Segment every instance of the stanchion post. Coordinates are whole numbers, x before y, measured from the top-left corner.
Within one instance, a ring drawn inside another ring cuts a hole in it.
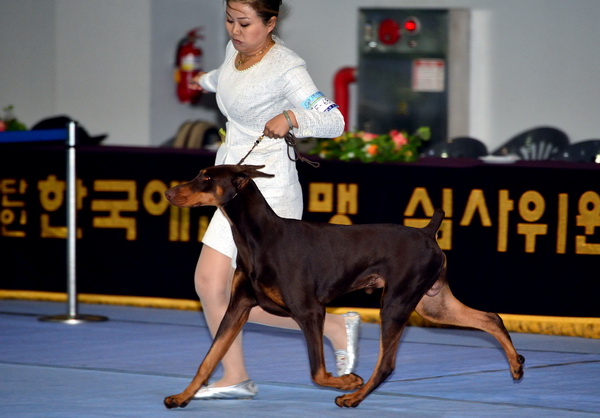
[[[78,313],[76,275],[76,252],[77,230],[77,202],[76,179],[76,122],[70,122],[68,128],[66,191],[67,213],[67,275],[68,315],[71,317],[76,317]]]
[[[76,268],[77,219],[77,188],[76,165],[76,148],[77,144],[76,123],[72,120],[68,126],[67,148],[66,181],[67,227],[67,304],[68,311],[66,315],[58,315],[41,317],[39,321],[52,322],[61,322],[71,324],[76,324],[84,322],[92,322],[105,321],[109,318],[103,316],[89,315],[82,315],[78,314]]]

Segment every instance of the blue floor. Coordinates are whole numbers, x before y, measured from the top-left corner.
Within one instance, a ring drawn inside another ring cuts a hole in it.
[[[579,417],[600,416],[600,340],[525,334],[512,334],[517,350],[526,357],[525,378],[519,385],[512,382],[503,352],[492,338],[479,331],[408,327],[404,334],[395,373],[356,409],[339,409],[333,401],[341,392],[317,387],[310,382],[304,339],[300,333],[248,324],[245,329],[244,341],[249,372],[259,386],[259,395],[253,400],[227,401],[193,401],[186,409],[166,410],[162,403],[164,396],[178,393],[186,387],[209,346],[210,338],[202,315],[198,312],[102,305],[80,305],[79,313],[107,316],[109,321],[71,325],[37,321],[41,316],[67,313],[65,303],[0,300],[0,417],[237,417],[519,417]],[[370,376],[378,351],[378,325],[363,324],[360,345],[360,361],[357,373],[366,379]],[[327,345],[326,356],[332,370],[333,351]]]

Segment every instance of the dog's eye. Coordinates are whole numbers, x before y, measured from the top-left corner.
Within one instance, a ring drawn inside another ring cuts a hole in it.
[[[203,178],[204,181],[210,181],[211,179],[211,177],[205,175]]]

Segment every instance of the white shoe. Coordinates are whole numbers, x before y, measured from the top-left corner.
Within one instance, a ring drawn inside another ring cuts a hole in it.
[[[356,368],[358,357],[358,346],[361,320],[360,315],[356,312],[348,312],[342,315],[344,317],[347,339],[347,346],[346,350],[336,350],[335,353],[336,367],[338,376],[352,373]]]
[[[258,392],[258,386],[251,380],[247,380],[235,385],[224,387],[215,387],[211,385],[202,387],[193,397],[196,400],[227,399],[252,399]]]

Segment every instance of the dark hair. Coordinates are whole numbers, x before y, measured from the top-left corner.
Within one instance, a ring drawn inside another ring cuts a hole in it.
[[[257,14],[262,20],[265,25],[269,22],[272,17],[278,17],[279,15],[280,6],[282,5],[282,0],[226,0],[226,4],[228,5],[235,2],[245,4],[251,7],[255,10]]]

